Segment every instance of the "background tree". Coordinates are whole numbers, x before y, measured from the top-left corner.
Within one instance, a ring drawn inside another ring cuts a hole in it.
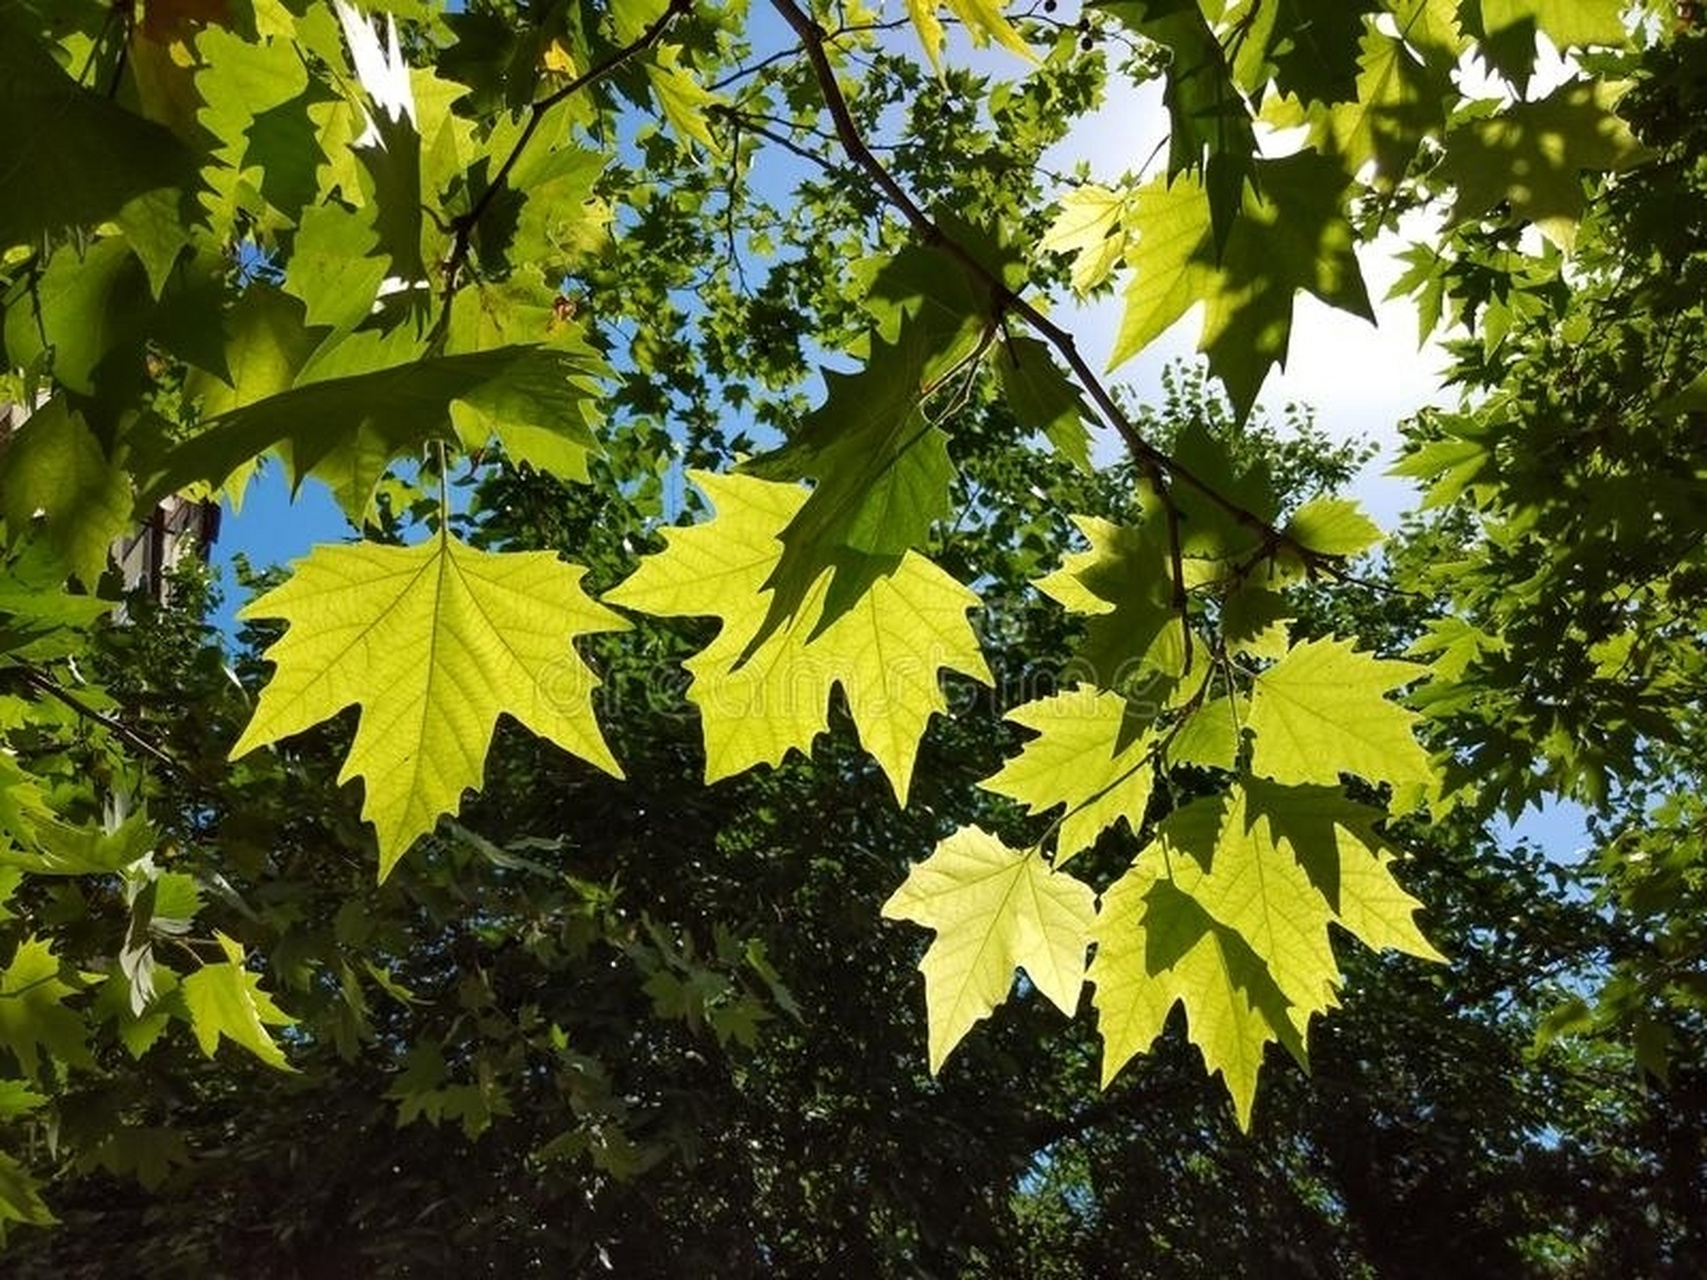
[[[1373,0],[1324,16],[1281,5],[1133,1],[1067,21],[954,8],[970,39],[1046,56],[1012,83],[955,68],[934,9],[909,9],[925,60],[898,53],[886,21],[860,10],[663,4],[386,6],[401,22],[300,2],[0,7],[1,171],[23,178],[0,219],[8,393],[34,412],[0,457],[5,672],[0,828],[11,910],[0,996],[11,1151],[0,1155],[0,1221],[50,1222],[34,1169],[112,1211],[105,1175],[214,1188],[254,1233],[229,1245],[297,1269],[555,1257],[644,1268],[697,1250],[713,1270],[846,1262],[952,1271],[1061,1246],[1117,1268],[1093,1204],[1155,1193],[1106,1172],[1123,1139],[1065,1149],[1101,1112],[1079,1100],[1085,1033],[1037,1034],[1093,984],[1104,1084],[1157,1041],[1174,1007],[1249,1127],[1268,1044],[1306,1061],[1306,1033],[1356,973],[1345,938],[1438,959],[1403,886],[1399,818],[1426,807],[1437,820],[1536,795],[1524,768],[1458,761],[1503,785],[1473,796],[1429,760],[1392,694],[1424,673],[1392,653],[1417,630],[1401,609],[1320,598],[1379,533],[1352,505],[1311,488],[1344,465],[1266,449],[1238,430],[1286,345],[1297,290],[1367,315],[1354,244],[1426,201],[1458,240],[1417,260],[1423,298],[1466,297],[1488,363],[1531,311],[1575,295],[1549,258],[1513,259],[1527,229],[1572,244],[1593,174],[1631,169],[1648,154],[1616,112],[1616,77],[1666,57],[1667,7],[1627,28],[1620,5]],[[330,485],[365,541],[318,549],[249,608],[268,638],[266,683],[219,683],[216,658],[103,625],[105,547],[160,493],[241,489],[262,455]],[[1372,1046],[1351,1050],[1344,1106],[1369,1125],[1195,1165],[1207,1194],[1276,1192],[1251,1234],[1197,1244],[1186,1269],[1276,1254],[1295,1226],[1313,1258],[1394,1267],[1404,1226],[1471,1213],[1433,1151],[1383,1155]],[[937,931],[924,957],[928,1066],[979,1078],[975,1111],[920,1103],[936,1163],[869,1128],[871,1081],[917,1080],[880,1018],[858,1067],[818,1060],[801,1132],[751,1114],[761,1024],[836,1006],[828,987],[891,999],[906,963],[883,941],[854,981],[839,949],[777,935],[795,898],[822,905],[831,939],[881,871],[883,909]],[[1105,289],[1125,278],[1122,360],[1202,303],[1207,363],[1231,402],[1154,419],[1127,409],[1048,311],[1051,288]],[[1171,128],[1165,172],[1044,197],[1043,153],[1092,104],[1108,71],[1163,80]],[[1498,567],[1468,575],[1430,704],[1450,752],[1466,670],[1532,625]],[[1560,1245],[1520,1206],[1483,1200],[1464,1265],[1596,1265],[1584,1235]],[[1569,785],[1647,760],[1653,709],[1641,693],[1599,763],[1540,734]],[[966,686],[1019,673],[1024,697],[995,703],[1034,734],[1016,744],[971,709],[928,726]],[[238,1211],[311,1143],[323,1167],[283,1217]],[[1648,1235],[1597,1209],[1610,1257],[1682,1257],[1664,1210]],[[1522,1127],[1529,1094],[1515,1085],[1482,1152],[1524,1152],[1566,1130]],[[1040,485],[1056,457],[1091,472],[1091,423],[1118,438],[1130,470]],[[682,459],[716,511],[655,541],[663,494],[685,493]],[[817,1181],[780,1178],[782,1134],[850,1157]],[[198,1226],[134,1246],[184,1268],[226,1247]],[[1565,85],[1529,97],[1539,37],[1584,54]],[[681,660],[696,721],[650,701],[660,656]],[[372,1124],[389,1100],[430,1128],[409,1159]],[[1514,1025],[1472,1001],[1465,1022],[1508,1064]],[[442,1135],[488,1175],[444,1199]],[[372,1172],[388,1156],[433,1211],[378,1196]],[[983,1049],[960,1042],[1008,994],[1017,962],[1029,978]],[[1583,978],[1570,939],[1536,945],[1566,994]],[[1511,96],[1471,102],[1457,69],[1474,56]],[[985,618],[969,611],[1042,570],[1041,592]],[[971,1165],[985,1176],[945,1208],[939,1170]],[[860,1228],[879,1179],[892,1180],[882,1235]],[[1302,149],[1276,152],[1258,124],[1302,125]],[[818,845],[770,866],[807,816]],[[706,1138],[705,1102],[749,1122]],[[722,1181],[668,1180],[700,1154]],[[802,1235],[801,1219],[840,1224],[828,1244]],[[686,822],[683,778],[710,779]],[[1478,667],[1469,694],[1513,674]]]

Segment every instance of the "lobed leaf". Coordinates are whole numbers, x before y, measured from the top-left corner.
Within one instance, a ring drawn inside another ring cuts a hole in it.
[[[933,1075],[973,1025],[989,1015],[1010,990],[1016,968],[1023,968],[1033,985],[1070,1017],[1076,1010],[1085,972],[1085,954],[1095,913],[1095,895],[1089,886],[1050,867],[1037,850],[1013,850],[976,826],[966,827],[939,843],[932,855],[916,865],[881,910],[886,918],[908,920],[937,932],[918,967],[925,976],[929,1031],[929,1059]]]
[[[414,546],[323,546],[296,563],[291,579],[247,605],[238,616],[283,618],[291,627],[264,654],[276,667],[247,728],[232,749],[233,758],[311,727],[358,703],[363,710],[339,780],[365,779],[364,815],[376,826],[382,880],[417,837],[431,830],[442,814],[456,812],[464,789],[481,785],[486,749],[500,714],[508,714],[527,728],[614,775],[621,776],[594,719],[590,697],[600,682],[571,647],[574,636],[624,628],[621,618],[588,598],[578,585],[584,569],[562,563],[550,552],[487,553],[443,535]]]

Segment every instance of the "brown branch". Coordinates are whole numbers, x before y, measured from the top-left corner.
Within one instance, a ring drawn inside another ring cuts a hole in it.
[[[1078,379],[1105,425],[1117,433],[1140,468],[1156,486],[1160,498],[1171,513],[1170,539],[1178,551],[1177,510],[1169,491],[1169,481],[1187,485],[1226,512],[1236,522],[1257,532],[1268,547],[1292,549],[1307,565],[1326,569],[1336,560],[1303,545],[1224,494],[1140,435],[1080,352],[1072,335],[1014,290],[964,246],[945,232],[911,197],[866,144],[838,82],[826,48],[830,35],[792,0],[771,0],[772,6],[797,35],[808,58],[842,147],[907,221],[920,241],[949,255],[988,291],[998,318],[1006,312],[1018,316],[1053,348]]]
[[[670,0],[668,7],[630,42],[613,51],[558,89],[528,105],[529,117],[513,146],[469,210],[450,221],[454,231],[453,245],[443,267],[442,310],[432,338],[437,341],[448,327],[450,308],[468,261],[475,229],[499,192],[506,187],[510,175],[547,114],[565,99],[616,72],[638,55],[655,45],[677,18],[691,11],[693,0]]]
[[[30,667],[19,667],[19,672],[26,684],[66,705],[80,716],[97,724],[135,749],[162,764],[176,774],[187,774],[188,770],[168,753],[116,719],[95,709],[42,673]]]

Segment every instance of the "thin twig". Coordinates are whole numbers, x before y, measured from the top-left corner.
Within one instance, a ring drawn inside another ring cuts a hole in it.
[[[1291,549],[1305,564],[1327,569],[1333,558],[1307,547],[1242,506],[1140,435],[1080,352],[1072,335],[1011,288],[963,245],[946,233],[916,202],[868,147],[852,115],[826,50],[829,34],[792,0],[770,0],[773,7],[801,40],[842,147],[908,222],[918,239],[954,259],[989,292],[997,317],[1009,312],[1021,318],[1057,352],[1086,391],[1103,422],[1118,434],[1142,471],[1151,477],[1164,504],[1174,510],[1167,481],[1182,482],[1225,511],[1236,523],[1255,530],[1269,546]],[[1177,553],[1177,529],[1169,529]]]
[[[443,267],[442,311],[432,336],[437,341],[448,328],[451,303],[462,282],[460,278],[468,262],[474,232],[490,204],[507,184],[511,173],[545,117],[556,106],[579,91],[611,75],[637,56],[657,43],[676,18],[690,12],[693,0],[672,0],[666,9],[629,43],[611,52],[560,88],[528,105],[529,117],[514,145],[468,211],[452,220],[454,240]]]
[[[177,774],[187,775],[189,770],[165,751],[116,719],[95,709],[42,673],[30,667],[19,667],[19,672],[26,683],[36,690],[61,702],[82,717],[99,725],[135,749],[160,763]]]

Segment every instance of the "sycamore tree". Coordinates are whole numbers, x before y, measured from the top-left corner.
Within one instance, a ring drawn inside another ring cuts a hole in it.
[[[1008,994],[1015,976],[1071,1015],[1090,982],[1105,1083],[1157,1040],[1174,1007],[1246,1124],[1269,1043],[1305,1062],[1309,1024],[1339,999],[1335,927],[1365,946],[1438,958],[1398,877],[1386,816],[1448,808],[1479,781],[1429,758],[1398,695],[1429,669],[1314,628],[1294,634],[1300,590],[1345,579],[1380,531],[1346,498],[1298,499],[1286,470],[1240,454],[1212,420],[1164,444],[1126,409],[1108,374],[1193,313],[1209,368],[1242,418],[1286,349],[1298,291],[1369,317],[1357,248],[1420,208],[1442,237],[1482,237],[1524,261],[1570,250],[1589,187],[1650,157],[1617,112],[1625,81],[1689,13],[1610,0],[1124,0],[1075,13],[910,2],[902,15],[850,5],[659,2],[331,6],[297,0],[0,3],[0,325],[9,399],[30,413],[1,453],[0,857],[11,917],[0,994],[4,1112],[45,1145],[0,1153],[0,1219],[50,1222],[29,1166],[52,1146],[82,1073],[112,1053],[245,1053],[289,1073],[300,1019],[219,865],[224,829],[183,841],[149,816],[229,777],[290,773],[294,740],[354,708],[338,781],[356,783],[380,887],[480,788],[503,718],[610,777],[632,772],[596,660],[639,619],[677,619],[705,783],[780,764],[841,725],[880,771],[890,804],[912,804],[921,735],[967,685],[990,681],[983,577],[932,561],[936,531],[1047,500],[1021,482],[967,489],[964,404],[1000,394],[1012,442],[1092,469],[1118,448],[1134,478],[1123,513],[1054,511],[1059,537],[1034,547],[1036,600],[1084,623],[1071,660],[1010,718],[1029,735],[982,784],[1035,819],[998,835],[967,805],[883,909],[936,932],[922,960],[933,1071]],[[259,465],[328,485],[363,539],[316,549],[245,611],[275,629],[267,681],[237,739],[186,761],[131,724],[87,657],[112,608],[106,548],[166,493],[240,500]],[[619,582],[589,582],[590,554],[470,542],[459,529],[461,486],[503,465],[616,491],[691,485],[691,512]],[[1130,170],[1112,186],[1051,171],[1049,158],[1114,81],[1159,81],[1166,121],[1134,121]],[[1072,336],[1065,296],[1119,289],[1125,300],[1109,371],[1093,366]],[[1408,283],[1427,301],[1442,296],[1462,259],[1424,247]],[[1114,826],[1137,842],[1113,870],[1083,856]],[[1544,46],[1572,55],[1561,84],[1530,92]],[[262,805],[230,856],[269,858]]]

